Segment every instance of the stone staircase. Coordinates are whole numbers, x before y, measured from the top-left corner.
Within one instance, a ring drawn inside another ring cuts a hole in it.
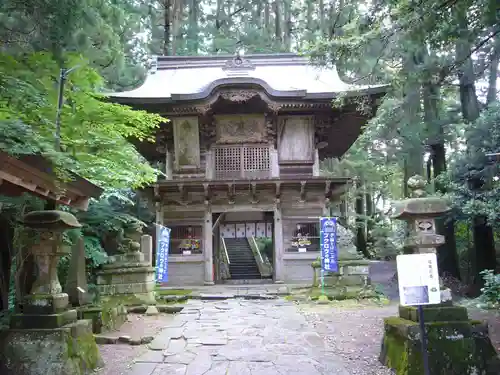
[[[229,269],[232,280],[241,280],[262,279],[259,270],[251,248],[246,238],[225,238],[225,242],[230,262]]]

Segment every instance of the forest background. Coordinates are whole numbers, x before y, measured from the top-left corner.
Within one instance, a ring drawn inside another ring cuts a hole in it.
[[[63,170],[70,169],[106,189],[102,199],[92,203],[88,212],[76,214],[84,226],[80,233],[69,233],[67,243],[84,234],[89,273],[106,261],[109,240],[132,222],[150,223],[153,219],[147,206],[134,191],[156,180],[159,172],[142,158],[128,139],[154,141],[154,131],[165,118],[102,101],[101,93],[131,89],[142,84],[153,55],[200,55],[213,54],[298,52],[311,58],[311,64],[336,65],[343,81],[360,84],[387,83],[389,90],[375,116],[342,160],[322,161],[323,174],[352,176],[357,184],[346,199],[353,220],[348,224],[355,231],[359,251],[371,258],[388,258],[402,251],[405,228],[390,221],[390,203],[409,195],[406,180],[415,174],[422,175],[429,183],[429,193],[444,195],[453,207],[452,214],[438,223],[447,243],[438,249],[440,271],[456,293],[477,296],[484,285],[484,270],[497,270],[500,229],[500,186],[498,165],[486,154],[500,151],[499,61],[500,57],[500,11],[496,0],[166,0],[1,0],[0,9],[0,149],[13,155],[32,153],[42,154]],[[0,260],[3,271],[0,281],[3,308],[7,308],[14,273],[10,262],[27,242],[15,219],[28,211],[42,207],[42,202],[27,195],[17,199],[1,197],[0,220],[1,237],[9,250]],[[54,135],[59,73],[62,68],[73,68],[66,81],[61,119],[61,148],[54,146]],[[489,286],[493,282],[497,300],[500,295],[500,279],[493,271],[486,274]],[[63,258],[61,270],[63,279],[67,260]]]

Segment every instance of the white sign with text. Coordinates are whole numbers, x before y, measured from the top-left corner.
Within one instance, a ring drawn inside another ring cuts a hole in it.
[[[400,300],[401,305],[408,306],[439,304],[441,300],[440,288],[436,253],[425,253],[423,254],[418,254],[400,255],[396,257],[399,288]]]

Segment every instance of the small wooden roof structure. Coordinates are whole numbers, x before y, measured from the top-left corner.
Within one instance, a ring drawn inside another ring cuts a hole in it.
[[[67,182],[58,181],[51,170],[49,162],[41,156],[33,155],[24,155],[16,158],[4,152],[0,151],[0,194],[11,196],[18,196],[24,193],[29,193],[37,196],[45,200],[49,200],[78,209],[87,211],[90,198],[99,198],[103,191],[103,189],[93,184],[87,180],[75,174],[71,174],[72,180]]]

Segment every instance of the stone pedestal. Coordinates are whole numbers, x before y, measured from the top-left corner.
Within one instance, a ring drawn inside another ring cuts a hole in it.
[[[56,211],[38,211],[27,214],[24,218],[24,224],[33,230],[37,240],[30,250],[37,265],[37,277],[30,293],[21,301],[19,310],[11,317],[10,330],[0,332],[0,373],[16,375],[40,375],[48,373],[64,375],[82,374],[96,368],[100,361],[100,356],[92,331],[92,323],[88,320],[77,321],[77,310],[69,308],[68,295],[63,293],[57,274],[57,266],[60,256],[69,252],[62,242],[62,234],[64,230],[81,227],[76,218],[71,213]]]
[[[450,293],[446,289],[441,295],[441,304],[424,306],[424,318],[428,341],[430,373],[444,375],[487,375],[500,373],[497,354],[489,338],[487,324],[469,320],[466,308],[453,306]],[[436,251],[436,246],[444,244],[444,237],[435,232],[435,219],[449,211],[445,201],[438,197],[426,197],[425,190],[426,181],[421,176],[414,176],[407,181],[413,197],[397,204],[394,218],[407,221],[410,231],[405,247],[413,253],[427,253]],[[384,319],[384,335],[380,357],[382,363],[396,371],[396,375],[419,375],[424,373],[421,346],[421,337],[416,306],[399,306],[399,316]]]
[[[469,320],[466,308],[454,306],[450,302],[439,305],[424,306],[424,317],[428,341],[430,370],[430,374],[455,375],[491,375],[500,373],[500,369],[497,354],[488,336],[488,328],[486,323]],[[400,306],[399,316],[384,319],[384,337],[380,357],[380,361],[386,366],[395,370],[397,375],[420,375],[424,373],[423,366],[417,308]]]
[[[350,298],[356,298],[363,295],[369,296],[373,293],[370,285],[369,270],[370,262],[366,260],[358,253],[354,243],[354,236],[351,231],[337,223],[337,228],[338,272],[325,272],[324,279],[325,287],[327,287],[329,296],[335,298],[341,299]],[[321,261],[319,257],[312,265],[314,274],[313,287],[319,287],[321,284]]]
[[[12,329],[0,332],[0,375],[44,375],[48,374],[59,375],[82,375],[90,373],[95,369],[103,364],[92,331],[92,324],[90,320],[82,320],[54,329]]]
[[[140,252],[134,252],[110,257],[111,262],[103,266],[103,270],[98,273],[97,278],[98,289],[100,297],[104,300],[113,300],[126,306],[147,304],[148,305],[156,303],[154,290],[156,285],[154,268],[149,263],[144,261],[144,255]]]

